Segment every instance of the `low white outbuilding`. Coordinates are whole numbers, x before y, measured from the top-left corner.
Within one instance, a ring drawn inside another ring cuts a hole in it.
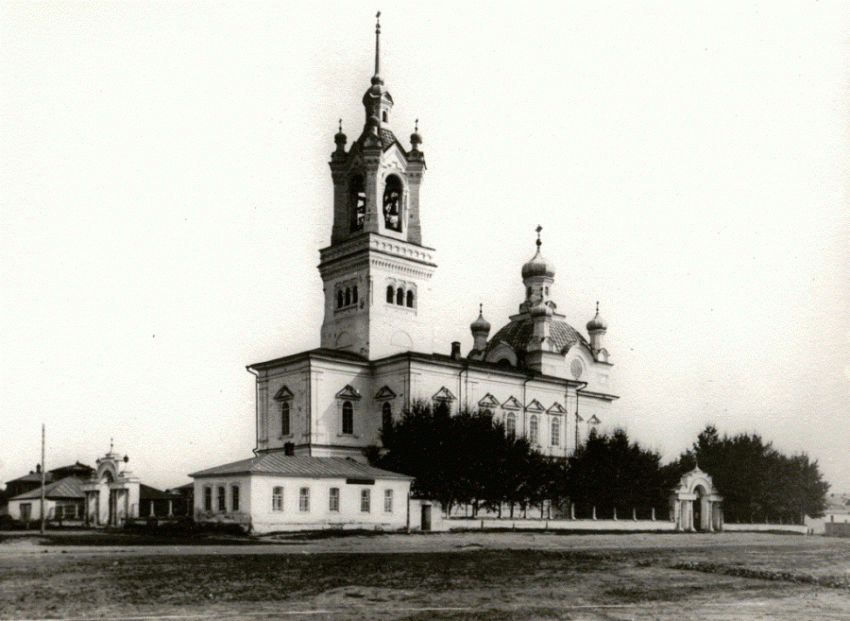
[[[280,451],[196,472],[190,475],[194,480],[195,520],[200,523],[236,524],[255,533],[336,528],[341,529],[399,530],[409,527],[408,499],[412,477],[379,469],[345,458],[326,458],[286,455]]]

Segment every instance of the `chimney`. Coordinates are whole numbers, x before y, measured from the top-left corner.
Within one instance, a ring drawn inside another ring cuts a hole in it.
[[[461,356],[460,342],[454,341],[456,342],[452,342],[451,353],[451,358],[454,360],[460,360]]]

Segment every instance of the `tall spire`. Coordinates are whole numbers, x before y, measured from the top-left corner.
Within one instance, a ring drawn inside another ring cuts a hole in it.
[[[380,36],[381,30],[379,18],[381,14],[379,10],[376,15],[376,28],[375,32],[376,34],[375,57],[375,72],[372,81],[373,84],[378,83],[382,83],[380,76]]]

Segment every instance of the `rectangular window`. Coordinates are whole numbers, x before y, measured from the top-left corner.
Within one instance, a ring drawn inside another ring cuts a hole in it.
[[[369,513],[371,509],[370,508],[370,489],[361,489],[361,512],[365,513]]]
[[[239,493],[239,485],[235,485],[231,487],[231,511],[239,511],[240,502]]]
[[[204,486],[204,511],[213,511],[212,489],[210,486]]]
[[[226,512],[226,490],[224,486],[219,486],[217,490],[218,508],[218,512]]]
[[[272,501],[272,511],[283,511],[283,486],[277,486],[273,488]]]
[[[305,487],[301,487],[299,495],[299,510],[302,512],[309,512],[309,488]]]
[[[339,488],[330,488],[329,497],[329,512],[339,512]]]
[[[393,513],[393,489],[385,489],[384,500],[384,513]]]

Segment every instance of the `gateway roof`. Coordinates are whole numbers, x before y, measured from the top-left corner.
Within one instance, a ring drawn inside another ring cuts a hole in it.
[[[294,477],[325,478],[355,478],[412,480],[413,477],[376,468],[345,458],[326,458],[302,456],[288,456],[279,452],[275,452],[203,470],[189,475],[194,478],[241,474],[264,474]]]

